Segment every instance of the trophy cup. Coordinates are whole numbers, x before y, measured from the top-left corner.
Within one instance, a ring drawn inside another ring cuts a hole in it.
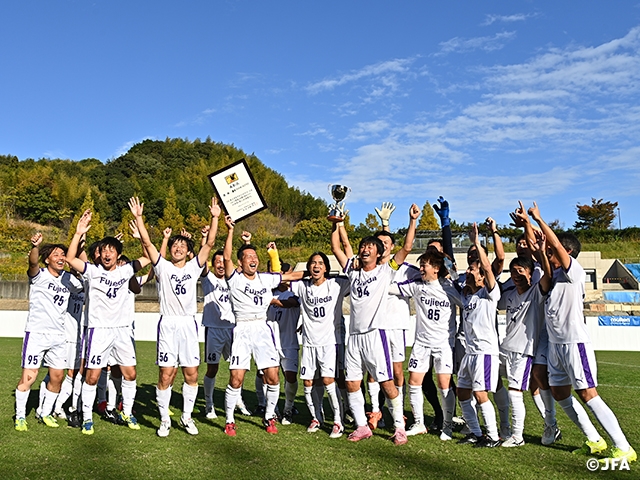
[[[334,184],[328,186],[330,193],[335,203],[329,206],[329,210],[328,219],[333,222],[340,222],[344,220],[345,213],[343,201],[351,190],[348,186]]]

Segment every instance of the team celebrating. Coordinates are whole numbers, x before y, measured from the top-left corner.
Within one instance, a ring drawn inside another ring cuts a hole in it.
[[[581,244],[571,233],[556,234],[543,219],[535,202],[527,211],[522,203],[509,215],[524,232],[517,240],[517,254],[503,275],[505,254],[495,220],[487,218],[496,257],[491,263],[475,223],[470,233],[466,273],[458,275],[453,253],[448,203],[441,196],[434,208],[441,220],[442,238],[432,240],[413,266],[405,262],[412,249],[420,210],[414,203],[409,210],[409,223],[402,247],[394,253],[395,239],[389,230],[389,218],[396,207],[386,202],[377,211],[383,230],[361,240],[355,253],[341,217],[332,217],[331,250],[343,273],[332,277],[329,256],[319,251],[310,255],[304,271],[296,271],[280,260],[275,243],[268,244],[268,272],[259,271],[258,251],[247,231],[242,233],[243,244],[233,256],[234,220],[224,217],[228,232],[223,249],[214,250],[221,209],[214,197],[209,207],[212,222],[204,227],[198,252],[189,233],[174,234],[167,228],[159,250],[152,242],[143,218],[144,206],[135,196],[129,202],[132,235],[139,240],[144,254],[133,262],[123,255],[121,239],[108,236],[85,249],[85,237],[91,226],[92,211],[84,211],[68,248],[59,244],[43,244],[42,234],[33,235],[28,259],[29,309],[22,351],[22,374],[15,392],[15,430],[27,431],[27,400],[41,366],[47,367],[35,416],[48,427],[57,428],[60,417],[86,435],[95,434],[93,415],[96,408],[109,421],[139,431],[134,409],[136,390],[136,353],[134,335],[134,301],[143,284],[155,276],[160,307],[156,356],[159,372],[155,395],[159,416],[157,436],[168,437],[172,426],[170,400],[179,366],[182,372],[182,413],[177,423],[191,436],[200,433],[192,417],[198,394],[200,355],[197,315],[197,285],[200,280],[204,297],[202,324],[205,328],[204,362],[208,365],[203,381],[206,419],[215,419],[214,388],[221,358],[229,362],[229,381],[224,394],[225,435],[238,436],[234,412],[249,414],[242,397],[242,386],[253,357],[256,367],[257,414],[270,434],[294,422],[298,377],[303,381],[304,398],[312,419],[306,431],[316,433],[326,424],[330,438],[342,437],[348,424],[354,425],[347,439],[353,443],[373,436],[372,430],[385,427],[383,411],[385,404],[393,423],[391,441],[398,446],[429,430],[439,433],[440,441],[453,441],[476,448],[523,447],[526,410],[523,395],[528,389],[544,422],[540,443],[549,446],[563,437],[556,420],[556,402],[585,435],[584,444],[573,453],[600,454],[630,462],[637,459],[615,416],[597,392],[597,363],[583,315],[585,272],[577,260]],[[408,388],[405,384],[406,338],[411,325],[410,297],[415,305],[415,338],[408,361]],[[614,444],[610,447],[592,423],[582,403],[588,407]],[[506,311],[506,334],[501,341],[497,328],[497,310]],[[434,422],[427,428],[424,412],[424,397],[434,408]],[[278,408],[281,369],[284,377],[284,407]],[[351,306],[347,326],[341,306],[347,295]],[[405,394],[409,400],[412,422],[405,417]],[[141,276],[135,274],[149,265],[151,273]],[[324,415],[324,393],[331,411]],[[369,394],[371,409],[366,409],[365,390]]]

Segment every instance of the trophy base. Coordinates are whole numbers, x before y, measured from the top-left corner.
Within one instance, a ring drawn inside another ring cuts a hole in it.
[[[326,218],[330,221],[334,223],[337,223],[345,221],[343,220],[345,219],[335,215],[330,215]]]

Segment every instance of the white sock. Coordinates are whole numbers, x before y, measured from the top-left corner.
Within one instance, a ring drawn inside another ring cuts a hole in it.
[[[508,392],[511,404],[512,415],[511,413],[512,423],[511,428],[512,434],[518,441],[522,440],[526,412],[522,391],[509,390]]]
[[[572,395],[558,402],[558,403],[570,419],[578,426],[590,442],[597,442],[602,437],[597,431],[590,420],[586,411],[579,402],[574,399]]]
[[[378,382],[367,382],[368,392],[370,397],[370,401],[372,408],[372,412],[376,412],[380,411],[379,398],[380,386]]]
[[[443,426],[446,425],[451,427],[453,415],[455,410],[455,401],[456,401],[454,393],[451,388],[442,389],[438,388],[440,393],[443,412]]]
[[[542,398],[542,394],[532,394],[532,399],[542,418],[545,419],[545,404]]]
[[[110,372],[106,369],[102,369],[100,375],[97,385],[97,393],[98,403],[106,402],[107,398],[106,397],[106,391],[108,383],[108,377],[110,376]]]
[[[72,398],[72,406],[71,404],[72,409],[77,410],[81,408],[80,399],[82,388],[83,380],[81,375],[77,374],[74,380]]]
[[[39,414],[43,417],[45,417],[53,412],[53,407],[55,404],[58,397],[58,393],[52,392],[48,387],[44,393],[44,399],[42,402],[42,409]]]
[[[619,425],[619,423],[614,413],[605,403],[600,396],[596,396],[587,402],[586,403],[602,426],[613,441],[614,445],[621,450],[625,452],[629,450],[630,446],[626,438]]]
[[[182,386],[183,406],[183,411],[182,418],[186,420],[190,418],[194,408],[197,396],[198,388],[197,384],[194,386],[190,385],[185,382]]]
[[[544,414],[545,424],[548,426],[553,426],[557,424],[556,416],[555,401],[552,394],[550,389],[546,389],[539,388],[540,396],[544,404]]]
[[[496,414],[495,409],[491,401],[487,400],[487,401],[479,405],[484,421],[487,430],[487,434],[491,439],[495,441],[499,440],[498,429],[497,431]]]
[[[92,415],[93,407],[96,397],[97,385],[90,385],[85,382],[82,386],[82,402],[83,422],[92,421]]]
[[[479,425],[476,408],[472,401],[473,396],[472,398],[459,402],[462,410],[463,417],[468,427],[474,435],[480,437],[482,434],[482,432]]]
[[[401,395],[397,395],[394,399],[388,399],[391,406],[390,412],[392,415],[394,422],[394,427],[397,429],[404,429],[405,427],[403,405],[403,398]]]
[[[116,386],[117,381],[120,385],[120,391],[122,387],[122,377],[116,377],[109,375],[108,381],[107,396],[107,409],[112,410],[116,408],[118,389]]]
[[[286,412],[292,409],[294,405],[295,398],[298,388],[298,381],[293,383],[285,382],[285,402],[284,411]]]
[[[507,431],[510,427],[509,402],[509,396],[507,388],[502,387],[493,394],[494,401],[495,401],[499,416],[500,420],[500,426],[501,430],[506,429]]]
[[[312,393],[313,392],[313,388],[314,387],[310,386],[309,387],[305,386],[304,389],[305,399],[309,410],[313,420],[317,420],[316,410],[314,405],[314,401]]]
[[[55,403],[59,394],[51,391],[47,388],[45,394],[42,406],[41,415],[42,417],[46,416],[51,415]]]
[[[333,419],[335,424],[342,425],[340,406],[340,402],[337,394],[335,382],[325,385],[325,389],[329,398],[330,404],[333,410]]]
[[[24,392],[17,389],[15,390],[16,406],[16,418],[26,418],[26,407],[30,391],[31,390],[24,391]]]
[[[137,390],[136,380],[132,380],[130,381],[123,378],[120,378],[121,387],[122,395],[123,408],[122,409],[124,415],[131,416]],[[167,406],[168,409],[168,403]]]
[[[206,407],[207,409],[212,408],[214,404],[213,397],[216,379],[216,377],[211,378],[206,375],[205,374],[203,383],[204,385],[204,392]]]
[[[255,380],[255,389],[257,400],[259,406],[266,406],[266,399],[264,391],[264,383],[262,377],[256,375]]]
[[[162,422],[170,422],[169,408],[171,397],[172,392],[172,388],[170,387],[161,391],[157,386],[156,388],[156,399],[160,416]]]
[[[424,398],[422,390],[421,385],[409,385],[409,399],[413,414],[415,424],[424,424]]]
[[[225,403],[226,423],[235,423],[234,415],[235,407],[237,403],[237,399],[241,396],[241,388],[234,388],[228,385],[225,392]]]
[[[267,385],[267,389],[266,398],[267,402],[265,414],[265,419],[269,420],[275,417],[275,410],[279,397],[280,389],[280,385],[279,383],[275,385]]]
[[[54,406],[54,413],[62,413],[64,404],[69,398],[73,390],[73,378],[68,375],[66,375],[61,387],[61,389]]]
[[[367,426],[367,420],[365,412],[365,403],[364,396],[361,389],[356,390],[358,391],[352,392],[348,392],[349,406],[354,417],[357,428],[358,427]]]

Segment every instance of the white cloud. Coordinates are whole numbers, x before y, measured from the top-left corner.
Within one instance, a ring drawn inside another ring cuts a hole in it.
[[[520,21],[523,21],[529,18],[537,16],[537,14],[529,14],[517,13],[519,14],[505,15],[487,14],[484,22],[480,25],[486,26],[490,25],[496,22],[509,23]]]
[[[411,104],[417,96],[402,104],[399,100],[384,110],[344,103],[335,107],[335,116],[350,108],[355,110],[352,123],[342,127],[346,134],[339,134],[337,125],[332,124],[334,141],[317,148],[334,152],[333,169],[325,169],[319,177],[301,178],[301,188],[325,197],[326,181],[352,186],[351,206],[374,205],[382,201],[393,201],[401,205],[413,201],[435,200],[441,193],[453,202],[458,221],[481,220],[488,215],[497,216],[502,224],[508,222],[507,212],[515,208],[518,198],[528,202],[538,199],[549,211],[549,219],[574,216],[576,202],[592,196],[614,199],[619,196],[638,197],[637,184],[640,179],[640,26],[620,38],[592,46],[550,47],[538,55],[517,63],[490,66],[472,65],[462,76],[464,84],[445,83],[446,74],[419,76],[420,70],[438,71],[429,66],[407,64],[404,79],[414,75],[422,84],[413,89],[436,89],[448,92],[422,112],[417,112]],[[351,78],[341,77],[323,87],[327,91],[357,79],[361,89],[373,92],[383,84],[380,77],[353,74]],[[473,42],[457,39],[446,44],[450,51],[496,48],[498,37],[483,37]],[[317,126],[305,134],[329,134]]]
[[[43,157],[45,158],[52,159],[61,159],[65,157],[65,155],[63,151],[59,150],[48,150],[43,153]]]
[[[415,60],[412,58],[406,58],[404,59],[395,59],[366,66],[359,70],[355,70],[349,73],[340,76],[336,78],[331,78],[310,84],[306,87],[306,91],[311,94],[316,94],[326,90],[332,90],[336,88],[362,79],[369,78],[377,79],[385,86],[393,89],[397,84],[395,79],[396,75],[407,73],[411,64]]]
[[[356,126],[351,129],[348,138],[352,140],[363,140],[372,136],[377,136],[384,131],[388,129],[389,125],[388,121],[382,120],[376,120],[369,122],[360,122],[356,124]]]
[[[177,123],[173,126],[178,128],[183,127],[194,125],[202,125],[210,117],[218,111],[213,108],[208,108],[203,110],[197,115],[193,118],[189,120],[184,120]]]
[[[298,136],[302,136],[315,137],[319,135],[332,140],[333,136],[326,128],[316,125],[312,125],[310,130],[300,133],[295,134]]]
[[[465,38],[455,37],[439,44],[441,48],[435,55],[445,55],[451,53],[457,53],[468,52],[478,50],[489,52],[502,49],[506,43],[515,37],[516,33],[514,31],[510,32],[500,32],[492,36],[486,36],[471,38]]]

